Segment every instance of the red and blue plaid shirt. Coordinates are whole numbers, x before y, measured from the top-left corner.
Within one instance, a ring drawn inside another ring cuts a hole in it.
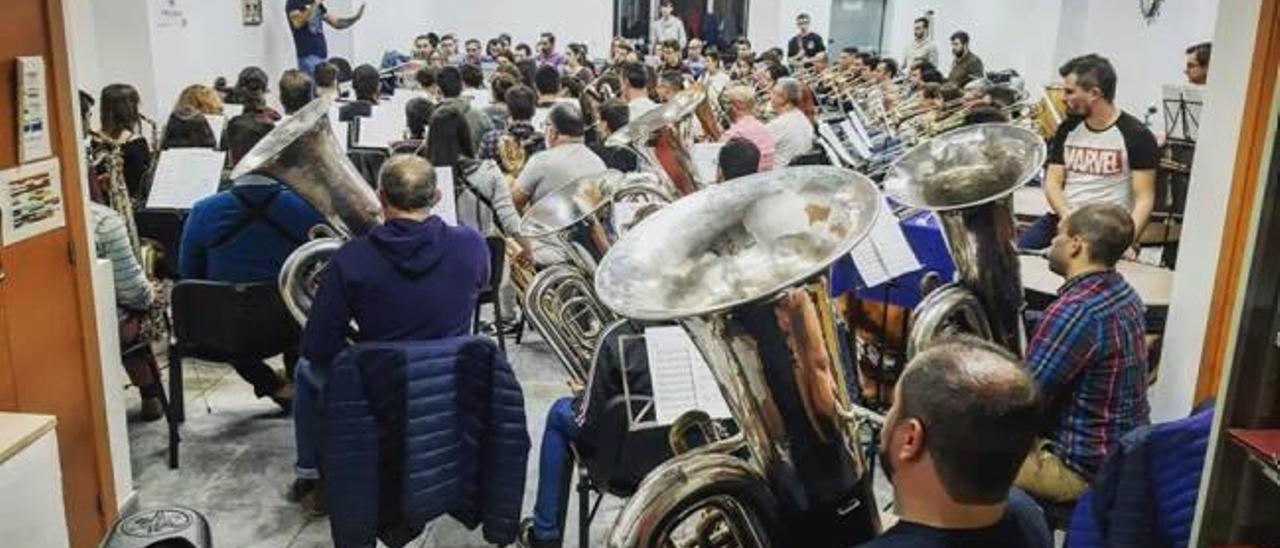
[[[1091,478],[1126,433],[1149,422],[1149,408],[1146,393],[1148,368],[1143,304],[1134,289],[1115,270],[1086,274],[1068,281],[1059,291],[1059,297],[1046,311],[1028,347],[1027,364],[1048,403],[1051,450],[1070,467]]]

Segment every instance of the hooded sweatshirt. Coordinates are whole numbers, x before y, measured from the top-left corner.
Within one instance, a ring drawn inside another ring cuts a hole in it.
[[[330,260],[322,285],[310,312],[304,334],[303,355],[314,364],[325,366],[352,342],[418,341],[468,335],[479,292],[489,283],[489,250],[482,236],[472,228],[448,226],[436,215],[421,222],[405,219],[393,219],[342,246]],[[353,320],[357,330],[353,332],[351,326]]]

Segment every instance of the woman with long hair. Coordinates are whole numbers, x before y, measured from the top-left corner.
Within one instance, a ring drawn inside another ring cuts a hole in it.
[[[463,114],[454,107],[437,108],[431,117],[427,139],[419,154],[425,157],[436,167],[452,167],[454,176],[458,223],[475,228],[486,235],[503,234],[513,236],[518,234],[520,218],[510,196],[504,175],[496,163],[491,160],[477,161],[471,133]]]
[[[230,98],[227,102],[237,102],[243,106],[245,114],[255,114],[271,124],[277,122],[282,118],[281,114],[267,105],[266,96],[269,89],[269,80],[267,74],[259,67],[252,66],[243,69],[239,75],[232,94],[234,101]]]
[[[150,146],[141,131],[142,117],[139,111],[140,97],[135,87],[127,84],[113,84],[105,87],[102,91],[99,103],[100,123],[103,146],[118,147],[123,163],[122,168],[127,191],[135,206],[139,206],[145,197],[145,177],[151,166],[151,155]]]
[[[570,43],[568,46],[568,54],[566,58],[566,65],[564,68],[564,76],[576,78],[584,84],[590,84],[595,78],[595,71],[590,62],[588,51],[586,44],[580,43]]]

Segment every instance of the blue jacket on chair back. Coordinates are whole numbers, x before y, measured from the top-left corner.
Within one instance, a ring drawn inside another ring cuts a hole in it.
[[[468,336],[427,342],[365,343],[347,348],[332,364],[322,403],[322,468],[327,484],[327,497],[334,543],[338,548],[374,547],[378,538],[391,547],[401,547],[420,534],[427,522],[447,513],[471,529],[483,523],[485,540],[502,546],[515,540],[523,496],[528,452],[530,447],[521,388],[504,356],[489,338]]]

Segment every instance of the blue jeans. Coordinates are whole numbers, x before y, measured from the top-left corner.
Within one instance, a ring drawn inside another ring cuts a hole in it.
[[[315,70],[317,66],[325,62],[325,59],[317,55],[298,56],[298,69],[308,74],[308,76],[314,79]]]
[[[532,534],[536,540],[551,541],[560,539],[564,512],[567,507],[567,494],[572,460],[569,453],[569,444],[580,436],[580,427],[576,421],[571,398],[562,398],[553,403],[548,413],[545,430],[542,438],[539,460],[539,476],[533,516]]]
[[[327,369],[314,367],[307,359],[300,358],[295,369],[293,412],[295,427],[296,457],[295,470],[297,479],[319,479],[319,450],[316,436],[319,417],[319,403],[320,391],[327,379]]]
[[[1020,250],[1039,250],[1049,247],[1057,233],[1060,218],[1056,214],[1050,213],[1039,218],[1026,230],[1018,237],[1017,246]]]

